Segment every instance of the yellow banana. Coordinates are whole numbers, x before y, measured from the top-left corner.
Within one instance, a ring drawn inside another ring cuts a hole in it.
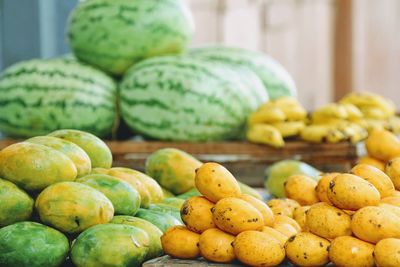
[[[352,143],[356,143],[363,140],[368,137],[368,132],[362,127],[357,124],[348,122],[348,123],[339,124],[337,129],[341,131],[346,137],[346,139],[350,140]]]
[[[393,116],[387,119],[385,128],[390,131],[396,134],[400,134],[400,117],[398,116]]]
[[[262,123],[268,123],[281,122],[285,121],[286,117],[283,111],[280,109],[276,107],[272,106],[267,106],[265,105],[250,115],[248,119],[248,125],[252,125]]]
[[[364,117],[363,113],[362,113],[358,107],[352,104],[348,103],[343,103],[345,104],[339,104],[343,106],[346,111],[348,116],[348,120],[353,121],[359,120],[360,119]]]
[[[307,116],[307,111],[305,110],[297,99],[293,97],[283,97],[272,101],[271,100],[271,104],[276,105],[274,106],[278,107],[285,113],[287,120],[292,121],[304,120]]]
[[[251,126],[250,126],[247,131],[247,138],[250,142],[270,145],[274,147],[279,148],[283,147],[285,143],[284,142],[283,138],[279,131],[274,127],[266,124],[256,124]]]
[[[357,124],[366,130],[367,130],[368,133],[370,133],[374,130],[384,130],[386,125],[386,121],[382,120],[370,119],[362,119],[354,123],[356,123]]]
[[[395,114],[396,108],[394,104],[391,100],[385,98],[377,94],[369,92],[354,92],[347,95],[340,100],[340,103],[349,103],[354,105],[361,109],[364,108],[371,107],[375,107],[381,109],[385,113],[387,117],[392,116]]]
[[[371,119],[382,120],[386,119],[391,115],[387,116],[389,115],[383,110],[377,107],[364,107],[366,106],[360,108],[360,109],[363,114],[365,118]]]
[[[327,125],[312,125],[305,127],[301,132],[301,138],[306,141],[317,143],[321,143],[326,141],[331,143],[335,143],[340,142],[346,139],[346,136],[341,131],[337,129],[333,126]]]
[[[290,121],[286,122],[282,122],[270,124],[274,127],[279,131],[284,138],[287,137],[291,137],[299,135],[301,131],[305,126],[305,123],[302,121]]]
[[[330,103],[319,108],[313,112],[312,117],[313,121],[318,119],[327,118],[346,119],[348,118],[348,114],[345,108],[341,105],[334,103]]]

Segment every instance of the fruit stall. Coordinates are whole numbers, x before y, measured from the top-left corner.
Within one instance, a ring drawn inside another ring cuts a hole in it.
[[[270,266],[400,266],[400,109],[390,97],[367,91],[350,92],[310,109],[298,100],[302,90],[282,63],[266,52],[222,44],[191,46],[195,30],[194,15],[183,0],[86,0],[77,2],[69,15],[65,31],[70,53],[53,58],[32,58],[7,66],[0,74],[0,267],[87,267]]]

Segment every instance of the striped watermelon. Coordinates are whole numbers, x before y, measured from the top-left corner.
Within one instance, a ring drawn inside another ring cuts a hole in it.
[[[262,53],[239,48],[221,46],[213,46],[194,48],[189,52],[192,56],[204,58],[224,63],[230,65],[241,66],[246,67],[251,70],[261,78],[268,92],[270,99],[275,99],[284,96],[296,96],[297,92],[295,84],[292,78],[282,65],[272,58]]]
[[[133,64],[145,58],[168,54],[176,54],[182,52],[190,41],[194,31],[194,24],[192,16],[188,8],[179,0],[93,0],[81,2],[71,14],[67,32],[68,40],[73,51],[78,58],[108,72],[118,75],[122,74]]]
[[[55,130],[65,128],[72,128],[90,132],[99,136],[103,136],[110,133],[116,120],[116,86],[113,80],[102,72],[79,62],[74,59],[61,58],[57,59],[42,60],[36,59],[15,64],[4,71],[0,76],[0,130],[6,134],[12,136],[29,137],[39,135],[44,135]]]
[[[237,69],[228,69],[222,65],[205,60],[180,56],[167,56],[146,60],[130,68],[124,77],[120,87],[120,98],[121,114],[126,123],[134,130],[149,137],[165,140],[190,141],[204,141],[228,139],[237,137],[242,130],[247,116],[263,102],[268,98],[264,88],[256,76],[246,76],[246,81],[240,78],[246,73],[239,73]]]

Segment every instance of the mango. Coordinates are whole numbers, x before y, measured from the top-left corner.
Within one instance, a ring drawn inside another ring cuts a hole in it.
[[[241,193],[239,185],[235,178],[226,168],[221,165],[217,163],[210,162],[204,164],[196,170],[195,181],[196,188],[198,189],[201,194],[211,201],[215,203],[220,200],[224,198],[231,197],[239,197]]]
[[[9,146],[0,151],[0,176],[14,183],[20,187],[28,191],[41,190],[55,183],[65,181],[74,181],[77,176],[77,169],[74,163],[64,154],[52,148],[43,145],[25,142],[21,142]]]
[[[396,157],[398,158],[394,158],[387,163],[385,169],[386,174],[390,177],[396,189],[396,190],[400,190],[400,157]]]
[[[400,140],[392,133],[386,130],[373,130],[369,135],[365,142],[365,145],[369,155],[374,158],[378,159],[385,162],[390,160],[393,158],[400,156]]]
[[[215,228],[215,224],[213,220],[213,216],[211,211],[215,204],[211,202],[203,196],[194,196],[185,201],[181,209],[181,217],[183,222],[184,222],[188,229],[194,232],[201,233],[210,228]]]
[[[218,228],[226,232],[236,235],[244,231],[249,230],[261,230],[264,225],[264,221],[261,213],[249,203],[241,199],[237,198],[227,197],[229,198],[224,198],[217,202],[212,210],[213,221]]]
[[[97,167],[104,168],[111,168],[112,162],[112,154],[109,148],[101,139],[94,135],[83,131],[66,129],[64,130],[58,130],[51,133],[48,135],[51,136],[56,137],[67,140],[77,145],[83,149],[87,154],[91,160],[92,169]]]
[[[319,200],[316,191],[317,182],[310,177],[305,175],[292,175],[285,181],[284,185],[285,191],[285,195],[289,198],[297,201],[301,205],[311,205],[315,203],[319,202]]]
[[[234,261],[235,257],[233,250],[232,244],[235,238],[234,236],[226,233],[216,228],[212,228],[205,231],[200,235],[199,244],[199,248],[202,256],[206,259],[213,262],[224,263],[228,263]]]
[[[193,188],[194,186],[194,182],[195,170],[200,167],[202,163],[186,152],[172,148],[166,148],[155,151],[146,159],[145,170],[146,174],[153,178],[163,187],[175,194],[181,194]]]
[[[385,162],[382,161],[369,156],[365,156],[358,160],[358,163],[367,164],[375,167],[381,170],[381,171],[385,171]]]
[[[60,230],[67,233],[78,233],[94,225],[107,223],[112,219],[114,212],[113,206],[109,199],[103,194],[97,190],[89,186],[80,183],[72,182],[61,182],[50,186],[41,192],[36,200],[35,206],[42,222],[51,225]]]
[[[170,228],[165,232],[161,238],[162,247],[165,253],[170,256],[182,259],[194,259],[200,256],[199,243],[200,235],[189,230],[184,226],[175,226]]]
[[[373,166],[366,164],[364,164],[360,163],[353,167],[350,172],[364,179],[370,183],[375,186],[375,187],[379,192],[382,198],[390,196],[394,194],[395,190],[394,184],[393,183],[389,176],[384,173],[384,172]]]
[[[48,136],[38,136],[26,140],[25,142],[27,142],[44,145],[54,149],[62,153],[71,159],[75,165],[77,169],[77,177],[81,177],[90,173],[91,171],[91,161],[89,157],[85,151],[77,145],[69,141],[61,139],[56,137]]]
[[[246,231],[241,233],[236,237],[234,243],[233,241],[234,253],[239,261],[247,265],[252,266],[277,266],[284,260],[285,256],[285,250],[281,245],[278,240],[265,233],[256,231]]]
[[[272,211],[267,204],[260,200],[250,195],[244,194],[242,194],[239,198],[249,203],[261,213],[264,221],[264,225],[268,226],[272,226],[274,222],[274,215]]]
[[[31,216],[34,202],[33,200],[27,193],[20,189],[14,184],[6,180],[0,179],[0,228],[20,221],[28,220]]]

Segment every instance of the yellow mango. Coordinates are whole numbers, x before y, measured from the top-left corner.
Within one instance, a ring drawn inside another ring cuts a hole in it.
[[[378,205],[381,197],[379,191],[370,183],[362,178],[352,174],[341,174],[332,179],[329,186],[328,195],[329,200],[337,207],[342,209],[353,210],[357,210],[366,206],[374,206]]]
[[[199,243],[200,235],[189,230],[184,226],[173,226],[166,231],[161,237],[161,242],[164,252],[168,255],[172,257],[183,259],[194,259],[200,256]]]
[[[189,230],[199,233],[201,233],[208,229],[216,227],[213,218],[211,211],[215,204],[211,202],[203,196],[194,196],[185,201],[181,209],[181,216],[182,220],[185,224]]]
[[[329,185],[332,179],[338,175],[341,173],[339,173],[333,172],[335,173],[330,173],[322,174],[321,179],[319,180],[315,190],[318,198],[321,202],[325,202],[329,204],[332,204],[328,197],[327,192],[329,188]]]
[[[220,230],[216,228],[212,228],[203,232],[200,236],[199,243],[199,247],[201,255],[206,259],[213,262],[226,263],[232,262],[236,258],[234,253],[232,244],[236,236],[231,235]]]
[[[400,140],[392,133],[388,131],[384,130],[376,130],[371,132],[365,142],[366,148],[369,155],[380,160],[384,161],[388,161],[395,157],[400,156]]]
[[[316,191],[317,182],[313,179],[305,175],[292,175],[286,180],[284,184],[285,192],[286,197],[296,200],[300,205],[311,205],[315,203],[319,202]]]
[[[308,229],[306,225],[306,213],[310,208],[310,206],[302,206],[300,207],[296,207],[293,213],[293,218],[298,224],[301,227],[302,231],[308,231]]]
[[[358,266],[373,267],[374,265],[374,260],[373,256],[374,246],[371,244],[363,241],[351,236],[342,236],[334,239],[331,243],[329,251],[329,257],[331,261],[335,266],[342,267],[360,267]]]
[[[244,231],[249,230],[260,230],[264,225],[262,214],[255,208],[250,204],[242,199],[229,197],[228,198],[224,198],[217,202],[212,210],[213,220],[216,226],[220,229],[231,234],[236,235]]]
[[[256,198],[246,194],[242,194],[239,198],[247,202],[257,209],[262,215],[263,216],[264,224],[267,226],[272,226],[274,222],[274,215],[272,211],[267,204],[260,200]]]
[[[394,193],[395,189],[394,185],[392,181],[389,176],[387,176],[384,172],[373,166],[360,163],[362,164],[358,164],[352,168],[350,172],[364,179],[376,187],[376,188],[379,192],[382,198],[389,196],[390,196]]]
[[[369,156],[366,156],[358,160],[358,163],[361,164],[367,164],[375,167],[383,171],[385,170],[385,162],[382,161]]]
[[[396,190],[400,190],[400,157],[396,157],[398,158],[394,158],[387,163],[385,169],[386,174],[390,177],[396,189]]]
[[[268,226],[264,226],[261,230],[261,232],[265,233],[269,235],[277,240],[278,240],[283,248],[286,242],[289,237],[283,234],[277,230],[273,228]]]
[[[221,199],[229,197],[238,197],[242,194],[238,183],[234,176],[224,167],[217,163],[210,162],[202,165],[201,167],[197,169],[195,177],[195,183],[196,187],[201,194],[211,201],[215,203]]]
[[[291,217],[293,217],[293,212],[296,207],[300,207],[300,205],[297,201],[287,198],[280,198],[276,199],[272,199],[267,202],[267,204],[271,209],[275,216],[276,215],[285,215]]]
[[[233,242],[234,252],[238,260],[247,265],[254,266],[277,266],[284,260],[285,256],[285,250],[281,245],[278,240],[265,233],[256,231],[244,231],[238,235]]]

